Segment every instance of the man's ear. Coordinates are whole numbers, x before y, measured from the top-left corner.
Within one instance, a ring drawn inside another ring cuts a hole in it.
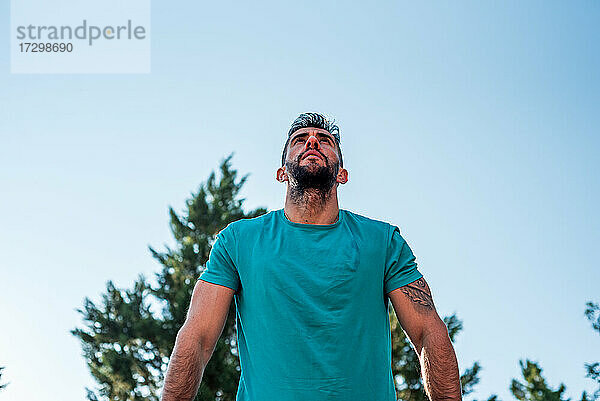
[[[336,177],[336,182],[341,184],[345,184],[348,180],[348,172],[346,169],[342,168],[340,168]]]
[[[279,168],[278,169],[276,173],[276,180],[282,183],[288,181],[289,181],[289,179],[284,166],[283,166]]]

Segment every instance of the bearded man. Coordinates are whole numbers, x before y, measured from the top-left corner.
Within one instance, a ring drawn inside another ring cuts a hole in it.
[[[294,121],[288,133],[276,179],[288,185],[284,207],[257,218],[240,220],[230,224],[219,233],[204,270],[194,289],[186,321],[179,331],[167,373],[162,397],[163,401],[191,400],[195,397],[206,365],[222,332],[231,301],[235,300],[237,334],[241,373],[237,394],[237,401],[397,401],[391,367],[391,345],[388,306],[390,301],[420,360],[424,386],[430,400],[461,400],[461,390],[457,360],[445,325],[436,312],[429,287],[419,271],[413,253],[396,226],[339,208],[337,188],[348,181],[348,171],[343,167],[339,127],[319,113],[303,113]]]

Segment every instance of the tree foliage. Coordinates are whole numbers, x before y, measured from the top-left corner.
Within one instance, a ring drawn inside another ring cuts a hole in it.
[[[537,363],[529,360],[523,361],[519,361],[524,382],[513,379],[511,384],[510,389],[515,398],[520,401],[567,401],[570,399],[564,397],[564,393],[566,389],[565,385],[561,383],[558,389],[554,390],[547,384],[545,379],[542,375],[542,370]]]
[[[4,367],[0,367],[0,380],[2,377],[2,371],[6,368]],[[0,384],[0,389],[1,389],[5,388],[7,384],[6,383],[4,384]]]
[[[600,400],[600,362],[596,362],[592,363],[585,363],[586,374],[586,378],[587,377],[595,381],[598,387],[590,399],[593,400]],[[600,305],[589,301],[586,305],[585,315],[591,323],[594,330],[600,335]],[[585,392],[584,394],[585,397],[590,397]]]
[[[89,400],[133,401],[158,400],[169,357],[172,351],[178,330],[184,322],[195,282],[203,270],[216,234],[231,222],[264,214],[266,210],[262,207],[246,213],[242,209],[243,200],[238,195],[248,176],[237,180],[237,171],[230,168],[231,155],[220,164],[220,179],[212,172],[208,179],[187,202],[183,215],[178,215],[173,209],[169,210],[171,231],[177,245],[174,250],[168,247],[162,253],[149,246],[150,253],[161,264],[161,269],[156,275],[154,285],[140,275],[130,289],[119,289],[109,281],[100,303],[95,303],[86,298],[82,309],[78,309],[86,327],[73,329],[71,333],[80,339],[84,355],[91,373],[99,385],[97,389],[87,389]],[[235,313],[233,302],[222,335],[218,341],[212,358],[206,368],[196,400],[234,401],[239,375],[239,367],[235,336]]]
[[[551,401],[570,400],[565,398],[564,393],[566,389],[565,385],[561,383],[557,390],[552,390],[542,375],[542,370],[538,363],[528,360],[524,361],[520,361],[521,370],[524,382],[513,379],[510,388],[513,395],[520,401]],[[600,399],[600,362],[585,363],[586,377],[595,381],[599,387],[591,396],[584,391],[581,397],[581,401],[594,401]],[[591,323],[594,330],[600,334],[600,305],[590,302],[586,304],[585,316]]]

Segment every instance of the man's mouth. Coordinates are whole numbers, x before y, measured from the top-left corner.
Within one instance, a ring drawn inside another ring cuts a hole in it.
[[[307,151],[302,158],[303,159],[304,159],[310,156],[314,156],[319,158],[323,160],[323,158],[318,152],[314,151]]]

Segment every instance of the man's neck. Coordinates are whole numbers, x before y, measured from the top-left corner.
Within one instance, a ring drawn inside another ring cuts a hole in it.
[[[338,220],[339,210],[336,187],[335,186],[324,200],[321,194],[315,193],[308,190],[304,192],[303,196],[299,199],[290,195],[289,189],[285,201],[284,212],[289,220],[296,223],[325,225],[326,224],[333,224]]]

